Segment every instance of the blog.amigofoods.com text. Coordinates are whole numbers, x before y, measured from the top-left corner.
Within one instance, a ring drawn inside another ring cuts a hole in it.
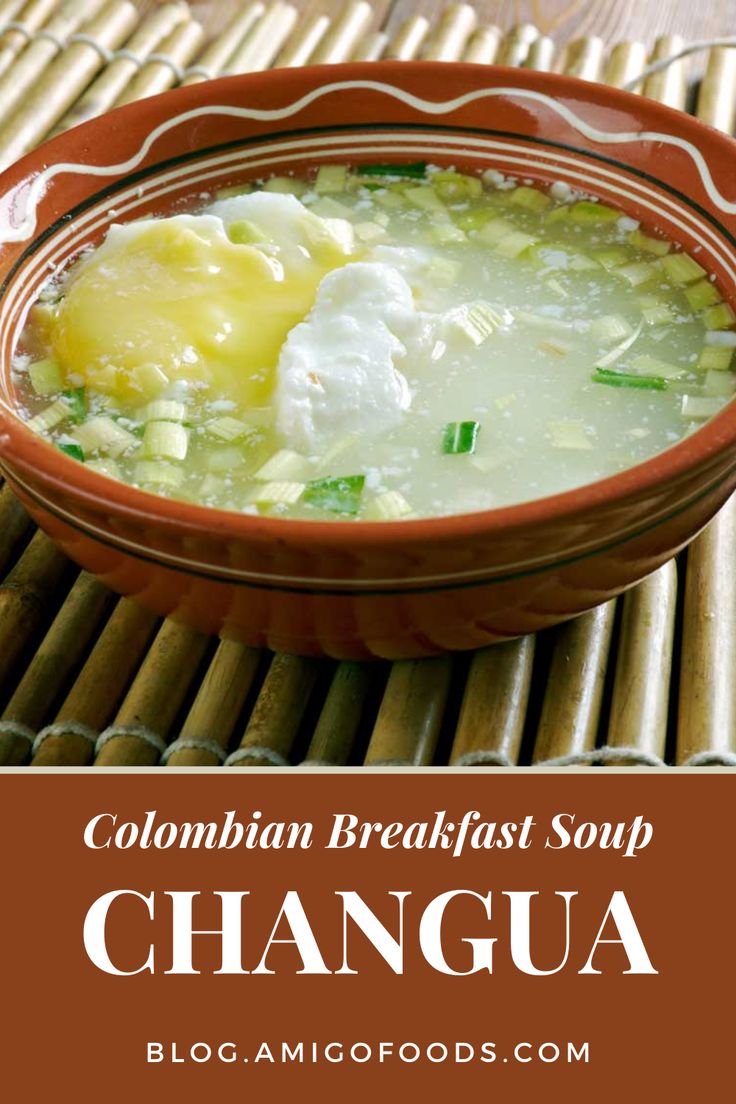
[[[211,1043],[200,1041],[189,1044],[171,1042],[149,1041],[146,1045],[146,1063],[151,1064],[203,1064],[212,1063],[233,1064],[240,1063],[266,1065],[301,1064],[382,1064],[397,1062],[409,1065],[426,1063],[435,1064],[504,1063],[535,1064],[587,1064],[590,1060],[590,1042],[521,1041],[504,1048],[494,1042],[432,1041],[427,1043],[386,1041],[377,1043],[332,1041],[323,1043],[298,1041],[262,1042],[244,1049],[233,1042]]]

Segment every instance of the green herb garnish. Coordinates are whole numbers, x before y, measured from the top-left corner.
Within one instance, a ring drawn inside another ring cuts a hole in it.
[[[402,178],[425,179],[427,166],[426,161],[402,164],[377,164],[359,165],[358,170],[359,176],[369,175]]]
[[[84,463],[85,459],[84,451],[80,445],[73,443],[67,443],[63,444],[58,444],[57,448],[66,455],[80,462]]]
[[[667,382],[664,378],[619,372],[602,368],[598,368],[590,375],[593,382],[616,387],[624,387],[662,391],[667,390]]]
[[[481,425],[474,420],[464,422],[453,422],[445,425],[442,432],[442,450],[444,454],[459,454],[474,453],[477,437]]]
[[[72,421],[79,425],[86,420],[88,410],[85,387],[67,390],[62,393],[70,409]]]
[[[353,515],[358,513],[365,480],[364,474],[343,477],[318,479],[307,483],[306,488],[303,493],[302,501],[316,507],[332,512]]]

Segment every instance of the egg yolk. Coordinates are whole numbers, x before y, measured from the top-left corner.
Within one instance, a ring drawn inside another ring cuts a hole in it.
[[[230,399],[245,408],[269,402],[279,352],[290,330],[310,311],[323,275],[350,259],[344,240],[330,233],[327,224],[303,208],[299,216],[300,237],[278,243],[269,230],[259,242],[259,229],[249,222],[246,235],[214,216],[180,216],[113,227],[103,245],[82,261],[72,275],[56,315],[52,349],[65,375],[111,397],[123,407],[134,407],[157,397],[178,381]],[[288,238],[291,226],[286,218],[282,233]]]

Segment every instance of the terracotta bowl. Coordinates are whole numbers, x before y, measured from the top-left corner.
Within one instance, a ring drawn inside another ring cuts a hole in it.
[[[698,431],[648,462],[576,490],[507,508],[437,519],[384,523],[307,522],[245,516],[159,498],[93,473],[34,436],[18,418],[9,362],[28,308],[49,270],[103,236],[110,223],[168,210],[180,198],[256,177],[331,161],[427,160],[472,171],[492,166],[528,179],[569,181],[683,243],[715,275],[725,299],[736,306],[736,187],[733,176],[736,143],[693,119],[640,97],[562,76],[473,65],[433,63],[371,63],[261,73],[204,83],[134,104],[67,132],[10,168],[0,181],[0,461],[4,476],[42,528],[77,562],[121,593],[202,630],[285,651],[342,657],[408,657],[479,646],[545,628],[605,601],[657,568],[697,533],[736,486],[736,403]]]

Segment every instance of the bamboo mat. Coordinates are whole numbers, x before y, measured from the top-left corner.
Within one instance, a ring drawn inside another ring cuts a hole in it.
[[[733,500],[679,561],[668,564],[627,595],[557,629],[471,653],[414,661],[367,664],[308,660],[206,639],[189,629],[159,620],[76,569],[31,522],[5,486],[0,499],[0,766],[96,766],[443,765],[615,764],[736,766],[736,506]],[[583,37],[561,46],[528,22],[506,32],[481,22],[471,6],[454,4],[432,19],[418,13],[379,27],[377,13],[363,0],[347,0],[335,18],[309,8],[304,17],[286,0],[228,4],[228,23],[212,39],[185,3],[134,5],[127,0],[0,0],[0,165],[6,165],[41,140],[119,104],[221,74],[360,58],[424,58],[510,64],[565,72],[618,86],[636,76],[647,60],[667,57],[683,44],[676,36],[608,45],[599,37]],[[688,79],[688,62],[678,62],[648,80],[640,92],[679,108],[688,108],[713,125],[732,131],[736,101],[736,49],[713,49],[697,88]]]

